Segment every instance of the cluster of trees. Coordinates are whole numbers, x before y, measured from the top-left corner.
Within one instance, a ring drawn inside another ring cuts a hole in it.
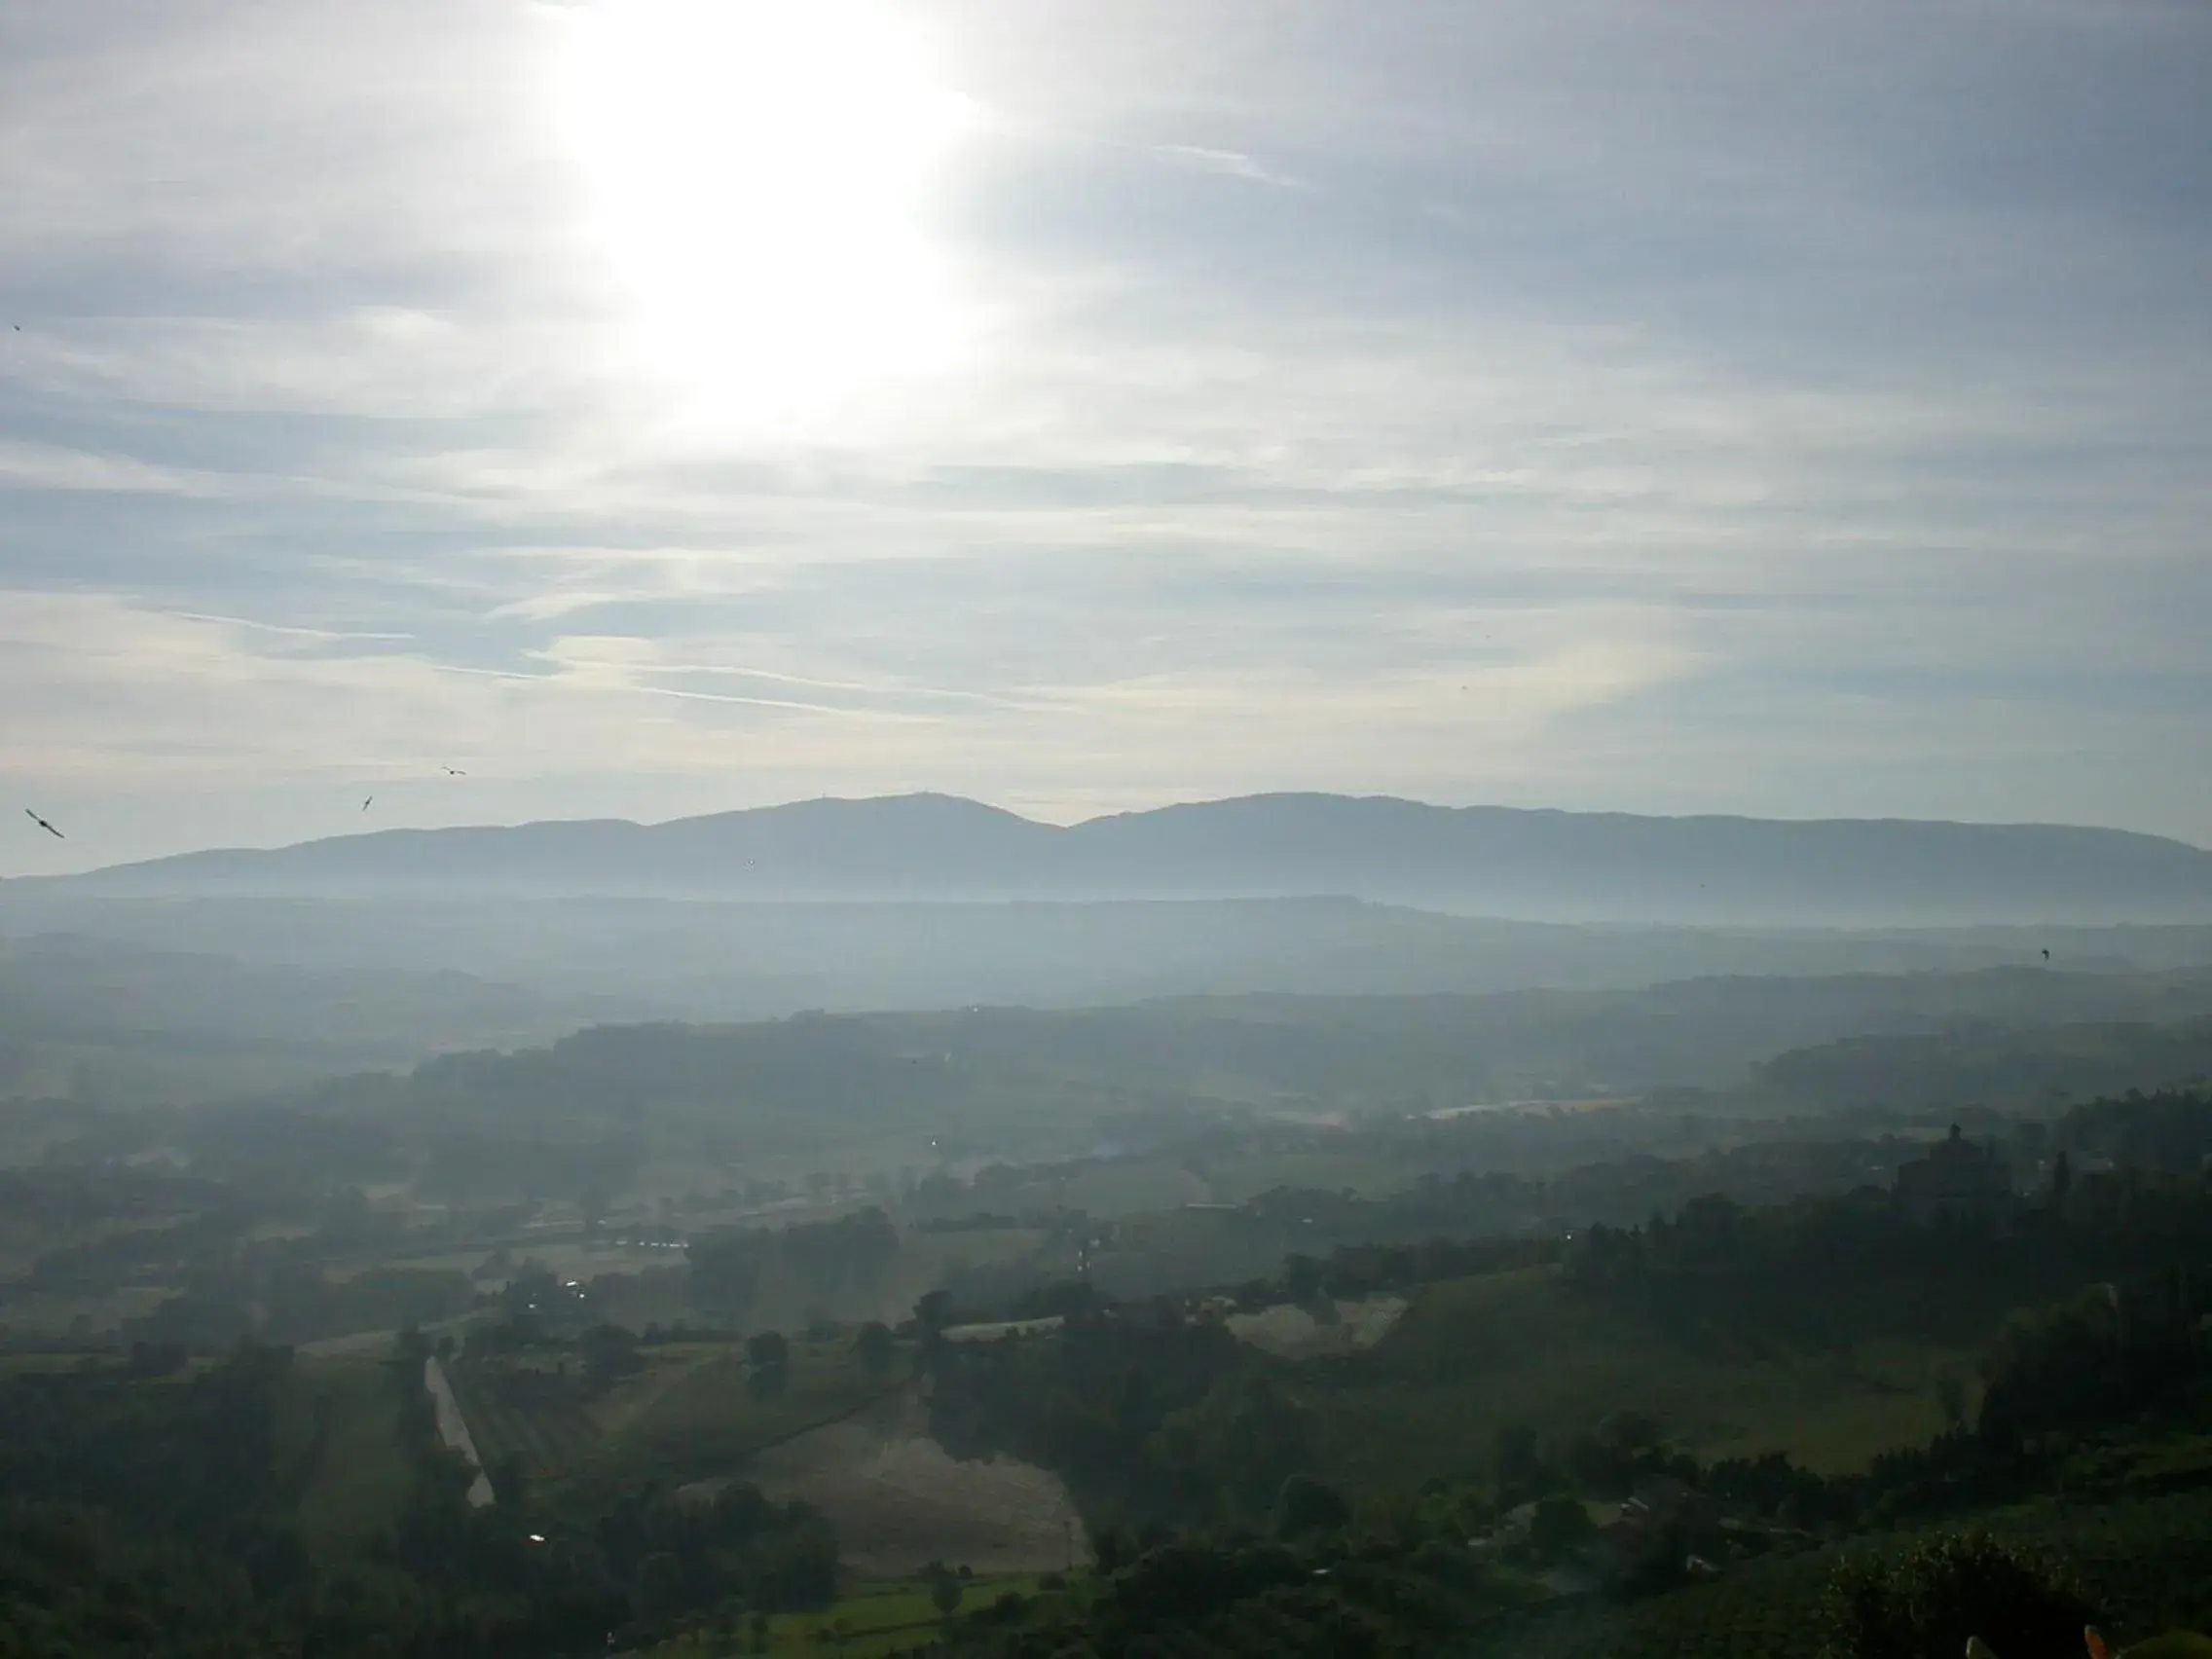
[[[11,1241],[42,1245],[102,1232],[114,1232],[200,1210],[226,1196],[216,1184],[157,1169],[89,1167],[64,1161],[38,1166],[0,1168],[0,1222]]]
[[[1985,1437],[2019,1438],[2100,1426],[2143,1414],[2165,1415],[2195,1390],[2212,1382],[2212,1358],[2198,1325],[2207,1310],[2203,1290],[2185,1269],[2174,1268],[2133,1282],[2101,1284],[2054,1307],[2013,1318],[1986,1357],[1979,1421]]]
[[[1406,1243],[1440,1237],[1560,1233],[1599,1221],[1621,1225],[1656,1213],[1669,1213],[1705,1194],[1726,1193],[1742,1203],[1770,1204],[1845,1192],[1874,1179],[1886,1183],[1899,1162],[1917,1154],[1920,1143],[1888,1135],[1880,1138],[1806,1138],[1786,1143],[1760,1138],[1731,1148],[1709,1148],[1696,1157],[1661,1158],[1644,1151],[1545,1170],[1463,1169],[1449,1177],[1432,1171],[1382,1198],[1290,1188],[1259,1196],[1244,1207],[1252,1219],[1277,1225],[1304,1249],[1315,1244]],[[1657,1118],[1637,1124],[1643,1135],[1697,1139],[1695,1120],[1674,1124]],[[1353,1137],[1388,1146],[1397,1131],[1386,1129]],[[1591,1115],[1618,1121],[1619,1111]]]
[[[2156,1193],[2142,1187],[2122,1205],[2078,1186],[2067,1207],[2046,1201],[1999,1227],[1946,1218],[1926,1224],[1912,1220],[1876,1190],[1754,1209],[1712,1194],[1638,1227],[1594,1226],[1578,1234],[1565,1259],[1569,1281],[1582,1290],[1629,1304],[1649,1316],[1751,1321],[1809,1344],[1845,1343],[1869,1330],[1950,1329],[1967,1310],[1992,1311],[2044,1298],[2094,1275],[2151,1270],[2212,1238],[2212,1195],[2193,1185],[2184,1193]]]
[[[2106,1157],[2124,1166],[2175,1172],[2198,1173],[2212,1158],[2212,1094],[2198,1088],[2166,1089],[2147,1094],[2131,1088],[2122,1096],[2096,1100],[2071,1109],[2059,1123],[2059,1138],[2065,1146]]]
[[[226,1267],[192,1269],[182,1274],[182,1287],[148,1312],[122,1322],[122,1336],[134,1341],[175,1341],[202,1352],[219,1352],[245,1338],[280,1343],[300,1343],[360,1331],[388,1330],[445,1319],[468,1310],[478,1299],[467,1276],[452,1270],[374,1269],[343,1278],[332,1278],[315,1267],[283,1267],[263,1275]]]
[[[826,1605],[836,1595],[837,1544],[829,1523],[802,1504],[773,1504],[749,1483],[734,1482],[706,1502],[684,1501],[653,1489],[627,1494],[591,1523],[587,1534],[580,1529],[549,1533],[549,1545],[568,1572],[604,1573],[626,1602],[633,1640],[708,1612],[727,1621],[738,1615]]]
[[[335,1280],[316,1268],[299,1267],[272,1272],[265,1295],[266,1334],[271,1341],[298,1343],[358,1331],[390,1330],[438,1322],[470,1309],[476,1295],[469,1277],[459,1271],[378,1267]]]
[[[60,1294],[96,1294],[138,1275],[171,1275],[231,1263],[236,1243],[253,1224],[253,1214],[226,1195],[215,1195],[203,1212],[159,1226],[119,1231],[102,1237],[49,1249],[38,1256],[31,1272],[31,1286],[38,1291]]]

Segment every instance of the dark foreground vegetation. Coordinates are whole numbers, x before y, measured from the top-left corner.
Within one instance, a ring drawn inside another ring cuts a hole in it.
[[[142,1350],[126,1363],[18,1373],[0,1391],[0,1652],[30,1655],[125,1654],[543,1654],[606,1649],[610,1636],[729,1605],[763,1611],[827,1603],[836,1586],[836,1544],[826,1525],[802,1507],[772,1505],[744,1484],[689,1503],[648,1486],[591,1508],[535,1516],[525,1505],[468,1506],[468,1472],[439,1445],[421,1377],[427,1349],[408,1342],[384,1365],[375,1398],[342,1408],[289,1350],[246,1345],[211,1363]],[[349,1538],[318,1526],[314,1497],[355,1447],[338,1413],[362,1408],[390,1437],[403,1476],[401,1498],[387,1519]]]

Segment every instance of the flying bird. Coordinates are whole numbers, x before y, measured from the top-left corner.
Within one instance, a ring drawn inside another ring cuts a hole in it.
[[[374,798],[373,794],[363,800],[360,810],[365,813],[373,803]]]
[[[442,769],[448,776],[466,776],[467,774],[464,769],[457,768],[446,764]]]
[[[2044,961],[2048,962],[2051,954],[2048,948],[2046,947],[2042,950],[2042,957]]]
[[[60,830],[34,811],[26,808],[25,813],[39,828],[57,838],[66,838]]]

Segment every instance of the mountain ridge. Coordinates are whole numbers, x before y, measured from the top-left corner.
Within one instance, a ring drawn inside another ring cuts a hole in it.
[[[18,878],[41,889],[104,894],[276,893],[308,897],[381,891],[855,901],[1346,897],[1463,914],[1569,920],[1823,922],[2121,922],[2212,919],[2212,852],[2144,832],[2073,826],[1887,819],[1768,820],[1730,815],[1669,817],[1493,806],[1449,807],[1385,795],[1259,794],[1111,814],[1061,827],[955,795],[918,793],[862,798],[827,797],[646,824],[614,818],[379,830],[267,849],[212,849],[61,877]]]

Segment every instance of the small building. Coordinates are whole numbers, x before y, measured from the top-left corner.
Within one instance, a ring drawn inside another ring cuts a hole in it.
[[[1915,1220],[1925,1222],[1947,1216],[1988,1220],[2000,1218],[2010,1208],[2013,1197],[2008,1167],[1994,1147],[1966,1140],[1959,1125],[1952,1124],[1947,1138],[1931,1148],[1925,1156],[1898,1166],[1894,1193],[1899,1208]]]

